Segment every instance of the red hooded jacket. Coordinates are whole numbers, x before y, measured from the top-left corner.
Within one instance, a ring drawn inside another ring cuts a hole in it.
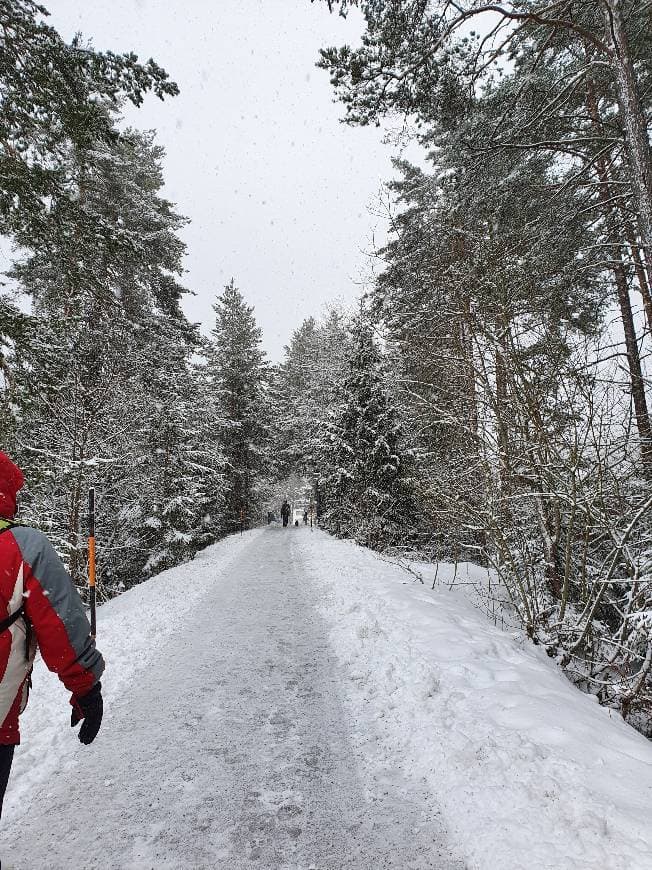
[[[22,472],[4,453],[0,452],[0,617],[10,616],[24,604],[24,618],[18,619],[0,635],[0,744],[16,744],[20,742],[18,720],[26,702],[28,680],[37,646],[47,667],[56,673],[69,691],[77,697],[86,694],[99,679],[104,669],[104,662],[90,635],[90,628],[81,599],[55,550],[45,535],[33,528],[8,523],[16,513],[16,495],[25,481]]]

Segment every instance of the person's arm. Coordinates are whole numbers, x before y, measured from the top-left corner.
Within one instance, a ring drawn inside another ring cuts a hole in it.
[[[25,596],[25,613],[34,631],[42,657],[47,667],[57,674],[68,690],[78,699],[91,691],[104,672],[104,661],[90,634],[90,627],[81,598],[58,555],[47,537],[37,530],[26,527],[16,527],[12,531],[21,552],[24,566],[23,585]]]

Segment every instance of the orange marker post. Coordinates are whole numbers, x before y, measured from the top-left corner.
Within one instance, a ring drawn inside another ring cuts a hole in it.
[[[95,492],[94,488],[89,488],[88,511],[89,532],[88,547],[89,569],[90,622],[91,628],[91,637],[96,638],[96,576],[95,553]]]

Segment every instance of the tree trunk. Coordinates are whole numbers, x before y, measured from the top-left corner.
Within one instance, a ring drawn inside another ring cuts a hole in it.
[[[652,335],[652,296],[650,290],[650,277],[647,272],[642,259],[643,254],[637,240],[633,225],[629,221],[621,209],[621,220],[634,265],[638,283],[643,302],[647,323],[648,330]]]
[[[645,392],[645,385],[642,373],[637,339],[624,266],[622,261],[616,253],[613,266],[619,304],[624,331],[633,402],[638,432],[641,442],[641,453],[643,461],[649,472],[652,470],[652,433]]]
[[[471,301],[467,295],[462,301],[461,339],[463,360],[466,371],[466,391],[468,398],[468,423],[473,439],[477,440],[479,424],[478,404],[476,390],[475,368],[473,356],[474,352],[471,328]]]
[[[545,564],[544,569],[545,578],[554,596],[560,600],[562,596],[562,584],[559,574],[559,524],[556,517],[551,518],[549,509],[541,494],[536,494],[537,514],[544,553]]]
[[[614,209],[607,167],[604,156],[599,156],[596,161],[596,168],[599,184],[599,194],[607,230],[613,251],[613,269],[625,340],[632,395],[638,432],[641,443],[641,456],[648,471],[652,470],[652,433],[639,352],[637,337],[619,236],[619,229]],[[595,129],[598,133],[602,130],[595,93],[591,78],[587,75],[587,107]]]
[[[471,299],[467,293],[459,300],[461,317],[460,323],[461,355],[465,372],[465,390],[468,400],[468,408],[467,419],[470,432],[469,455],[479,458],[478,440],[479,432],[479,419],[478,398],[476,386],[476,370],[474,358],[473,323]],[[487,565],[488,539],[486,529],[478,529],[474,531],[473,540],[478,552],[480,564]],[[483,500],[485,496],[483,488],[478,480],[478,497]]]
[[[636,206],[648,275],[652,275],[652,164],[646,119],[639,93],[627,35],[624,23],[621,0],[601,0],[607,31],[612,50],[610,61],[614,75],[617,97],[624,134],[627,157],[630,170],[633,198]]]
[[[495,367],[496,389],[495,407],[499,454],[499,472],[501,487],[501,495],[504,501],[505,516],[509,516],[510,512],[507,500],[511,491],[511,469],[508,426],[506,421],[508,413],[507,404],[508,399],[507,382],[507,374],[505,368],[505,359],[504,348],[496,347],[495,352]]]

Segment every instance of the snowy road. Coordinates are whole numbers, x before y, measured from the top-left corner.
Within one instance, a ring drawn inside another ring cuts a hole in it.
[[[440,821],[435,795],[388,765],[381,777],[356,746],[355,729],[339,691],[344,678],[328,640],[329,629],[316,610],[324,590],[304,567],[303,549],[309,530],[272,527],[250,536],[233,562],[197,560],[195,570],[212,571],[211,582],[157,648],[155,660],[109,704],[103,731],[93,751],[76,751],[35,798],[10,807],[1,842],[19,870],[70,868],[158,868],[254,868],[298,870],[464,869],[464,862],[453,858]]]
[[[533,647],[520,630],[501,630],[483,611],[472,589],[486,581],[486,571],[472,565],[415,565],[428,581],[423,585],[392,562],[355,545],[309,529],[271,527],[225,538],[184,564],[159,574],[98,608],[98,638],[107,661],[105,724],[92,747],[83,747],[70,727],[66,693],[57,679],[37,660],[32,697],[21,723],[23,742],[16,754],[0,828],[0,859],[18,870],[310,870],[652,870],[652,743],[571,685],[541,647]],[[466,585],[452,588],[458,573]]]

